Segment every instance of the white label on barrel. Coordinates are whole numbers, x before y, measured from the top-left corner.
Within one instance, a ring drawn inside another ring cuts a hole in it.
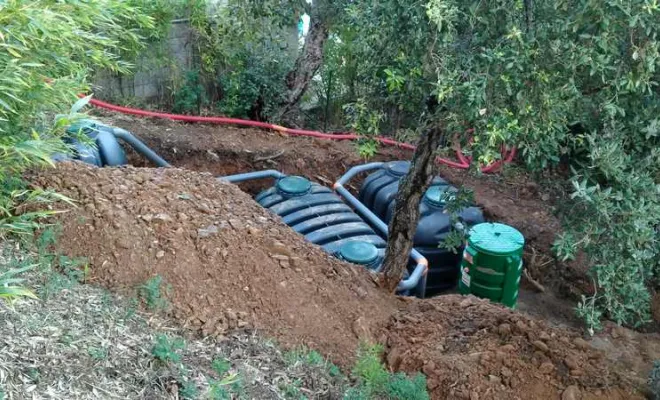
[[[464,252],[463,257],[468,263],[472,264],[473,262],[473,258],[471,254],[466,250]]]
[[[462,281],[466,287],[469,287],[470,285],[470,280],[469,269],[468,267],[464,267],[462,270]]]

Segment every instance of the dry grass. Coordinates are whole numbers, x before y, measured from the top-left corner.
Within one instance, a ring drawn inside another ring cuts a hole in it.
[[[215,339],[193,337],[175,325],[165,316],[146,313],[137,308],[135,300],[118,296],[98,287],[76,283],[46,265],[27,275],[27,285],[40,294],[40,300],[19,300],[12,309],[0,306],[0,399],[178,399],[193,386],[194,398],[227,399],[341,398],[347,382],[322,360],[299,353],[284,353],[274,344],[251,333],[238,333],[219,342]],[[177,352],[181,361],[163,362],[154,356],[153,349],[157,337],[164,334],[169,338],[185,337],[185,347]],[[6,243],[0,263],[0,273],[18,262],[35,259],[35,254],[27,254],[13,244]],[[229,369],[220,376],[212,366],[214,359],[227,359]],[[217,382],[235,375],[240,382],[223,386]]]

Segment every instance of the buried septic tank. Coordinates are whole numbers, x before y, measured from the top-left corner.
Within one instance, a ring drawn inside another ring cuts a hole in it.
[[[277,171],[266,170],[218,178],[234,183],[257,179],[272,178],[276,179],[275,185],[257,195],[255,199],[262,207],[277,215],[296,232],[304,236],[306,240],[320,246],[325,251],[340,259],[360,265],[374,271],[380,271],[387,243],[378,233],[346,204],[330,189],[300,176],[287,176]],[[427,261],[414,249],[411,253],[411,260],[398,289],[399,294],[413,294],[423,296]],[[381,224],[383,221],[374,221]]]
[[[420,203],[420,217],[414,239],[414,246],[428,261],[429,265],[425,297],[432,296],[455,288],[458,282],[462,248],[455,251],[438,246],[456,229],[463,229],[485,221],[482,212],[478,207],[466,207],[458,213],[460,224],[455,224],[446,208],[446,204],[457,190],[440,177],[435,177]],[[373,171],[365,178],[357,198],[365,207],[386,223],[392,220],[400,181],[408,172],[410,165],[409,161],[396,161],[387,163],[373,163],[355,167],[348,171],[339,181],[342,185],[360,172]]]

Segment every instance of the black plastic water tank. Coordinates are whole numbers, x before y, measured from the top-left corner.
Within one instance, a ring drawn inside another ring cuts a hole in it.
[[[125,153],[121,146],[112,132],[112,128],[92,120],[83,119],[76,122],[67,129],[64,141],[72,147],[73,151],[73,158],[96,166],[115,166],[124,165],[128,163]],[[78,137],[79,133],[89,137],[90,141],[88,142],[81,141]]]
[[[445,212],[446,199],[458,190],[439,177],[436,177],[420,203],[420,217],[414,239],[414,247],[428,259],[429,267],[425,296],[432,296],[454,288],[458,281],[462,249],[458,249],[454,252],[438,247],[453,229],[450,215]],[[394,211],[398,189],[399,181],[408,171],[410,163],[406,161],[395,161],[388,164],[383,168],[369,175],[364,181],[359,194],[359,199],[377,215],[387,223],[391,220]],[[482,211],[476,207],[467,207],[459,213],[460,222],[466,227],[484,222]]]
[[[358,198],[362,203],[381,219],[387,222],[386,217],[389,206],[395,202],[400,180],[406,175],[411,164],[407,161],[394,161],[388,163],[382,168],[366,177],[359,192]],[[448,185],[446,181],[439,177],[435,177],[432,183]]]
[[[380,268],[384,254],[386,242],[330,189],[312,182],[303,177],[295,176],[288,176],[279,180],[274,187],[267,189],[256,196],[255,200],[262,206],[282,218],[283,222],[302,235],[309,241],[320,246],[327,252],[339,258],[376,270]]]

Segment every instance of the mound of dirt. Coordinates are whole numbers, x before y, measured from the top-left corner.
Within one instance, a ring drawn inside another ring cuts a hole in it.
[[[338,261],[303,239],[234,185],[217,181],[212,175],[176,169],[96,168],[77,163],[63,163],[32,178],[36,186],[55,189],[79,202],[77,210],[59,215],[64,230],[60,246],[65,255],[89,257],[92,282],[130,293],[158,274],[171,288],[168,295],[174,318],[206,336],[222,337],[234,329],[252,328],[289,346],[308,345],[344,367],[351,365],[360,340],[379,340],[387,346],[386,359],[392,369],[426,373],[433,399],[458,398],[480,399],[541,398],[622,398],[618,395],[633,392],[631,384],[623,380],[602,353],[591,349],[575,332],[553,328],[522,314],[471,297],[447,296],[425,300],[397,298],[380,291],[367,271]]]
[[[631,382],[623,379],[620,371],[614,370],[615,366],[604,360],[604,354],[594,349],[574,331],[550,327],[546,323],[477,298],[448,295],[425,301],[416,301],[392,317],[385,329],[383,341],[387,344],[387,361],[393,369],[411,372],[424,371],[433,398],[478,399],[631,399],[637,396]]]
[[[346,365],[353,358],[361,336],[369,336],[369,328],[386,320],[396,308],[398,300],[378,290],[366,271],[338,261],[304,240],[233,185],[217,181],[213,176],[175,169],[95,168],[76,163],[63,163],[36,178],[37,185],[54,189],[78,202],[79,208],[60,217],[63,227],[61,246],[64,254],[89,258],[92,280],[108,287],[133,290],[158,274],[171,289],[169,295],[173,315],[185,325],[200,329],[204,335],[221,336],[234,328],[254,328],[289,345],[305,345],[323,350],[333,361]]]

